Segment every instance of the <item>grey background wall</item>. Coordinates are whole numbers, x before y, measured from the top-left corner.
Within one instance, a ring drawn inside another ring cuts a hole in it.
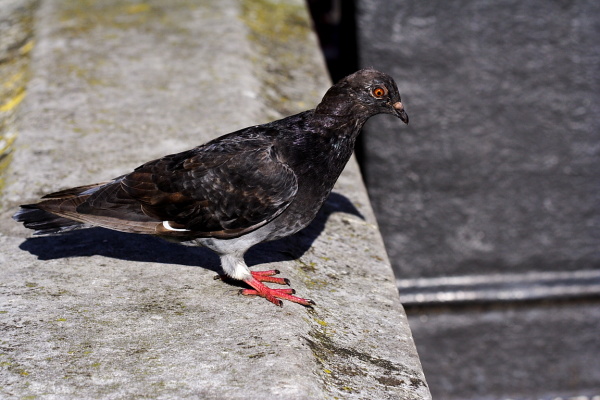
[[[396,272],[402,277],[422,277],[532,270],[548,271],[600,268],[597,223],[600,188],[598,170],[600,114],[600,3],[592,1],[514,1],[410,2],[397,0],[392,2],[358,1],[360,63],[389,71],[398,79],[411,120],[411,132],[403,134],[386,119],[373,120],[364,139],[366,144],[366,178]]]
[[[402,132],[387,119],[375,118],[365,129],[363,167],[370,194],[396,274],[410,292],[410,282],[445,282],[439,278],[462,277],[465,287],[453,296],[469,293],[469,286],[479,286],[509,276],[513,283],[525,284],[520,293],[527,299],[538,284],[558,285],[565,280],[579,283],[559,293],[530,302],[495,303],[488,293],[486,306],[465,299],[460,306],[446,307],[433,300],[429,307],[408,307],[413,331],[434,398],[494,398],[509,396],[528,398],[600,394],[600,358],[598,296],[600,261],[600,136],[600,3],[593,1],[431,1],[425,2],[356,0],[358,64],[388,71],[398,82],[411,122],[409,130]],[[586,299],[564,300],[582,293]],[[588,279],[575,279],[583,273]]]

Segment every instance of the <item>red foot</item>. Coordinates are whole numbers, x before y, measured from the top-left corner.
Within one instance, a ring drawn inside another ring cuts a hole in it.
[[[293,296],[295,290],[290,288],[286,289],[272,289],[260,282],[268,282],[286,285],[289,285],[289,280],[282,278],[276,278],[272,275],[279,274],[279,270],[271,270],[267,271],[251,271],[253,278],[243,281],[254,289],[243,289],[239,292],[244,295],[257,295],[265,298],[274,304],[280,306],[284,305],[280,299],[286,300],[310,307],[315,304],[312,300]]]

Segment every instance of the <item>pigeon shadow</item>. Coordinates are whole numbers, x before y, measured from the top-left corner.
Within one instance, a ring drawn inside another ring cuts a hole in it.
[[[219,257],[211,251],[202,247],[186,246],[169,242],[153,236],[125,233],[97,227],[67,232],[62,234],[29,238],[20,245],[20,249],[27,251],[42,260],[48,260],[73,257],[83,257],[96,255],[123,260],[194,266],[200,267],[217,272],[221,271]],[[337,193],[332,193],[311,224],[294,235],[274,241],[256,245],[247,252],[245,258],[249,266],[278,261],[287,261],[300,258],[310,247],[323,230],[330,215],[337,212],[343,212],[365,219],[347,197]]]

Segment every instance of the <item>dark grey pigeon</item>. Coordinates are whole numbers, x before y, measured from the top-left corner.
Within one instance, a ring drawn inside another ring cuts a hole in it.
[[[368,118],[380,113],[390,113],[409,123],[396,84],[390,76],[373,69],[363,69],[345,78],[330,88],[316,108],[270,123],[246,128],[220,137],[193,149],[145,163],[132,172],[109,181],[64,190],[44,196],[38,203],[23,205],[13,218],[39,234],[59,233],[85,227],[98,226],[124,232],[153,235],[190,245],[205,246],[218,254],[226,277],[245,282],[252,289],[243,289],[242,294],[262,296],[280,307],[283,299],[307,306],[315,304],[310,300],[294,296],[294,289],[272,289],[263,283],[289,284],[286,279],[274,277],[279,271],[250,271],[244,261],[244,253],[254,245],[296,233],[312,221],[323,204],[352,154],[356,139]]]

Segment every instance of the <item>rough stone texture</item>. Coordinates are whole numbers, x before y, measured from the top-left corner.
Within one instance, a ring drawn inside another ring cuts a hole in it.
[[[32,57],[32,78],[21,111],[20,134],[0,204],[0,398],[134,398],[271,399],[426,399],[430,397],[385,252],[356,163],[352,160],[319,216],[307,229],[288,239],[259,246],[247,253],[248,264],[264,269],[279,268],[300,294],[318,302],[313,311],[290,303],[280,309],[261,299],[237,296],[239,288],[213,279],[219,269],[217,257],[204,249],[178,246],[149,237],[124,234],[96,228],[60,236],[29,238],[30,233],[9,219],[19,205],[52,190],[108,179],[128,171],[149,159],[195,146],[218,135],[314,106],[330,84],[302,1],[292,0],[278,2],[222,0],[207,1],[87,2],[65,0],[42,2],[36,21],[37,40]]]
[[[520,274],[535,289],[535,274],[540,272],[555,277],[593,276],[596,284],[589,296],[599,296],[597,283],[600,266],[600,119],[600,2],[589,0],[563,1],[444,1],[412,2],[396,0],[384,3],[362,0],[357,3],[361,65],[373,65],[396,76],[412,124],[406,133],[382,117],[370,122],[365,135],[366,182],[399,283],[454,281],[455,277],[469,283],[451,295],[469,297],[469,285],[480,281],[479,289],[507,274],[518,283]],[[444,399],[521,398],[545,398],[550,395],[598,395],[600,368],[600,338],[597,334],[598,314],[576,302],[550,307],[531,302],[514,312],[511,305],[488,313],[466,308],[415,310],[411,322],[433,395]],[[576,324],[572,313],[582,313]]]
[[[33,17],[36,6],[38,0],[4,0],[2,4],[0,15],[0,191],[4,185],[3,172],[10,162],[12,147],[16,134],[14,128],[18,106],[25,96],[25,86],[28,79],[28,70],[29,54],[33,46]]]

